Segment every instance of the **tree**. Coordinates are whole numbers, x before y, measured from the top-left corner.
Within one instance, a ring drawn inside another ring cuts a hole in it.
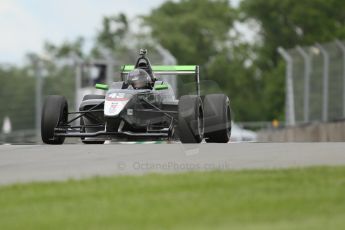
[[[236,121],[251,121],[264,120],[266,119],[265,115],[262,111],[262,97],[261,93],[262,87],[261,79],[257,77],[254,66],[250,63],[252,59],[251,55],[252,49],[249,44],[238,44],[217,54],[213,60],[208,64],[207,68],[206,75],[216,82],[217,82],[223,92],[229,96],[233,112],[233,116]]]
[[[269,68],[277,66],[278,55],[275,49],[279,46],[287,48],[291,48],[297,45],[311,45],[316,42],[322,42],[331,40],[335,38],[345,38],[345,13],[345,4],[338,0],[331,0],[327,1],[321,0],[306,0],[302,1],[288,0],[281,1],[279,0],[242,0],[240,11],[242,14],[242,20],[253,19],[257,21],[261,27],[260,34],[262,42],[257,44],[262,44],[258,50],[260,56],[257,60],[261,60],[261,68]]]
[[[81,58],[85,56],[84,51],[83,53],[84,39],[85,38],[79,37],[73,41],[66,41],[61,44],[54,44],[50,42],[45,42],[44,47],[44,52],[45,54],[50,56],[50,58],[70,58],[74,56],[80,57]]]
[[[129,23],[126,15],[122,13],[120,13],[120,14],[103,18],[102,27],[101,31],[97,33],[96,43],[94,48],[94,52],[98,52],[99,48],[103,48],[108,49],[108,50],[113,52],[121,47],[122,42],[129,30]]]
[[[255,20],[260,27],[259,39],[256,40],[254,47],[257,57],[254,64],[261,74],[263,86],[262,91],[262,106],[266,119],[283,118],[284,110],[284,67],[276,50],[280,46],[287,48],[291,48],[297,45],[311,45],[317,42],[325,42],[337,38],[341,39],[345,38],[345,5],[342,1],[336,0],[306,0],[302,1],[290,0],[242,0],[239,11],[241,16],[241,20]]]
[[[216,54],[223,48],[224,44],[229,38],[228,34],[236,15],[234,10],[230,6],[228,0],[217,0],[213,1],[205,0],[184,0],[177,2],[168,1],[164,3],[149,15],[143,17],[145,24],[151,27],[152,31],[152,35],[161,45],[169,50],[177,59],[180,63],[187,64],[197,64],[204,65]]]

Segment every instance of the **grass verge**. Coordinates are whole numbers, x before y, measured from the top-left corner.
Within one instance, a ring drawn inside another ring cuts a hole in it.
[[[144,229],[275,229],[345,229],[345,167],[321,167],[317,168],[279,170],[261,170],[218,172],[201,172],[166,175],[121,176],[98,178],[76,181],[22,184],[0,187],[0,229]]]

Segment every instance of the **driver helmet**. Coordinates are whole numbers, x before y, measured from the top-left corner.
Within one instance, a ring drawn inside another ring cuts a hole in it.
[[[127,79],[127,83],[131,85],[134,89],[146,89],[151,87],[151,83],[152,83],[150,75],[144,70],[142,69],[135,69],[129,73]]]

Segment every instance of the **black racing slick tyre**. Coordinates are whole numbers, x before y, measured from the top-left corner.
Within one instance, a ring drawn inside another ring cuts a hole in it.
[[[204,101],[204,109],[205,131],[205,141],[209,143],[225,143],[229,142],[231,134],[231,114],[230,103],[229,99],[226,95],[222,94],[211,94],[205,96]]]
[[[178,131],[181,143],[200,143],[203,139],[204,130],[203,107],[201,98],[198,96],[191,95],[187,95],[181,97],[179,101],[178,108]]]
[[[56,145],[64,143],[65,137],[59,136],[55,136],[55,129],[58,125],[62,123],[66,123],[68,119],[68,105],[67,101],[65,97],[56,95],[46,97],[42,111],[41,126],[41,134],[42,140],[45,144],[49,144]]]
[[[88,94],[90,95],[86,95],[83,97],[83,101],[87,100],[98,99],[105,99],[105,97],[106,96],[102,95]],[[83,144],[104,144],[105,141],[99,140],[85,140],[85,138],[83,137],[81,137],[81,140]],[[84,126],[84,121],[82,116],[80,119],[80,125],[83,126]],[[85,132],[85,128],[81,128],[81,132]]]

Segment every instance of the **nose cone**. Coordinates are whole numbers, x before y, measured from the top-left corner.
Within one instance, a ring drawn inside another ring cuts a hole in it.
[[[125,108],[131,97],[130,95],[122,93],[111,93],[106,96],[104,108],[104,115],[108,117],[114,117],[119,115],[124,108]]]

